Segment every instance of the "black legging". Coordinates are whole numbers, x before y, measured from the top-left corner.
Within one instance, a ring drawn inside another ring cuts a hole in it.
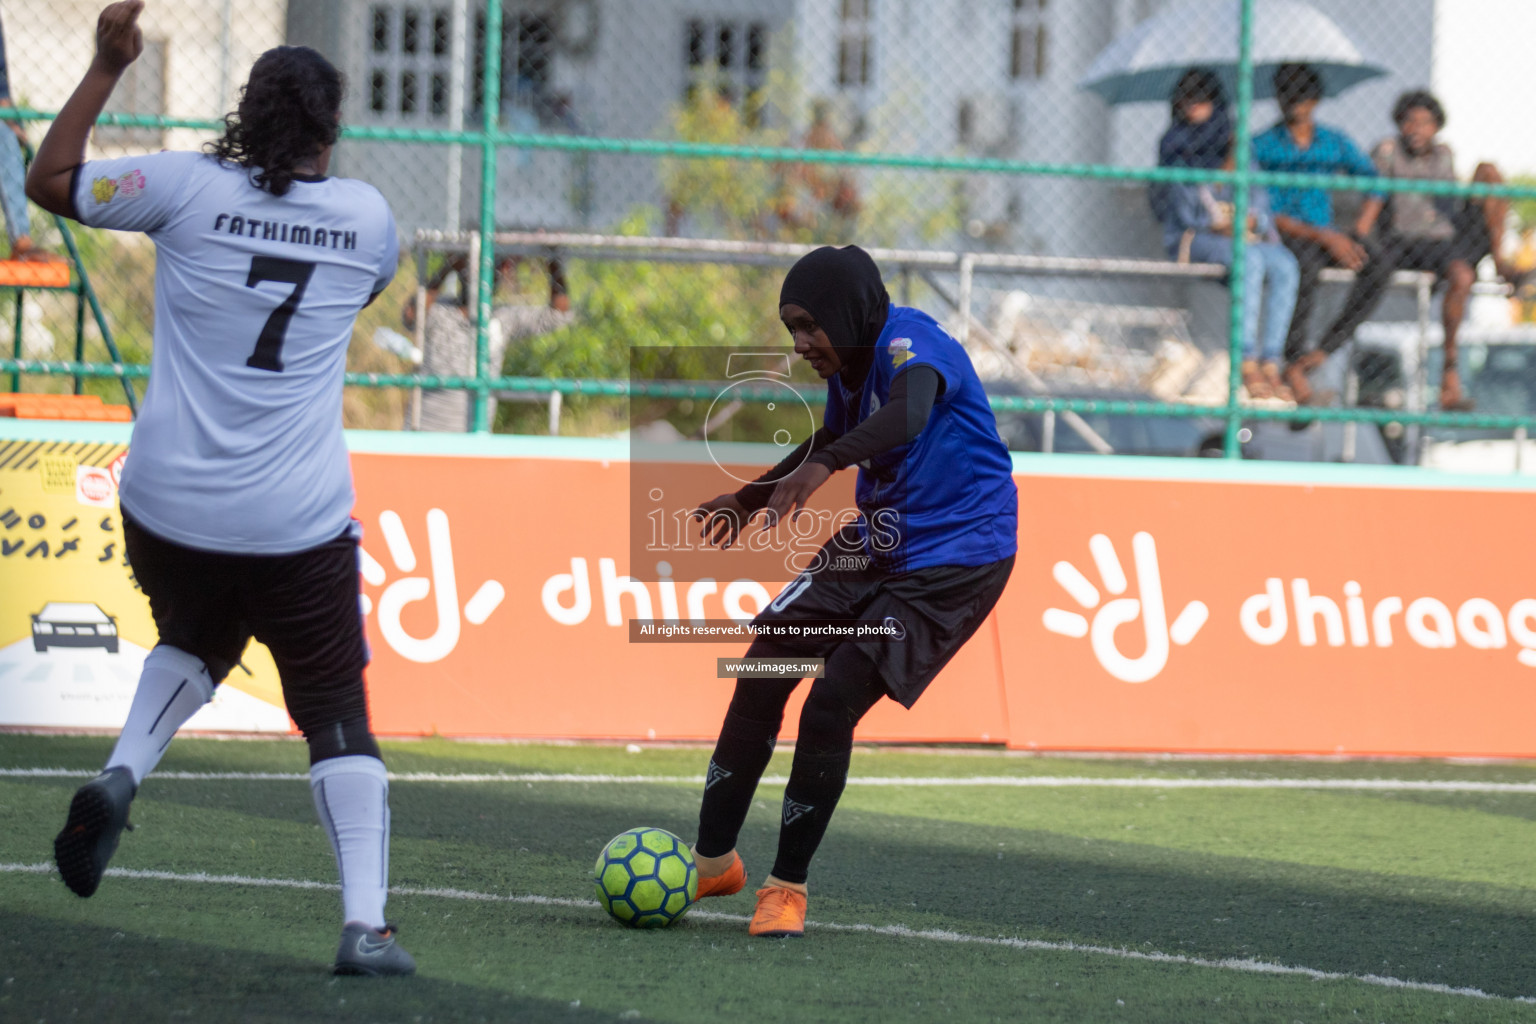
[[[1352,338],[1356,330],[1376,309],[1395,269],[1394,260],[1372,241],[1361,242],[1369,257],[1365,265],[1359,270],[1340,314],[1324,334],[1318,345],[1320,351],[1332,354]],[[1325,268],[1336,265],[1331,255],[1321,245],[1308,240],[1286,236],[1282,240],[1298,261],[1300,274],[1295,305],[1285,347],[1286,362],[1293,362],[1307,351],[1308,325],[1312,315],[1320,272]]]
[[[801,882],[844,788],[856,724],[887,693],[873,664],[855,645],[842,644],[827,659],[825,676],[815,680],[802,710],[794,760],[786,789],[778,856],[772,874],[786,881]],[[759,780],[770,759],[788,699],[801,680],[760,677],[739,679],[710,766],[700,813],[699,837],[695,849],[701,856],[720,856],[734,848]],[[746,657],[790,657],[791,650],[761,639],[750,646]]]

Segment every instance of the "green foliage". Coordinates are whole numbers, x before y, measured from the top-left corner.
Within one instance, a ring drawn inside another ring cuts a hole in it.
[[[1511,200],[1511,209],[1517,220],[1520,230],[1527,230],[1536,229],[1536,197]],[[1536,176],[1528,175],[1517,175],[1510,178],[1510,184],[1529,187],[1536,187]]]
[[[728,264],[573,260],[566,270],[579,320],[568,329],[511,346],[502,371],[511,376],[719,381],[723,373],[718,352],[689,350],[787,345],[776,311],[783,268]],[[934,203],[932,175],[882,172],[863,196],[859,171],[812,163],[674,159],[660,164],[666,209],[637,208],[613,232],[627,236],[682,229],[706,237],[767,241],[885,244],[941,238],[959,224],[954,189],[943,189]],[[800,144],[819,149],[843,148],[825,110],[817,110],[806,138],[796,141],[777,124],[799,103],[794,83],[775,75],[766,89],[738,104],[726,103],[714,90],[702,86],[672,112],[671,133],[683,141],[766,147]],[[638,400],[631,406],[612,398],[577,396],[566,399],[562,433],[610,433],[664,418],[685,435],[699,432],[708,404],[684,401]],[[776,418],[759,405],[747,405],[711,437],[759,440]],[[544,405],[501,403],[497,430],[539,434],[547,430]],[[800,384],[819,392],[821,385],[808,375]]]
[[[685,160],[663,160],[660,173],[669,204],[668,215],[669,225],[687,215],[694,223],[696,233],[711,237],[760,240],[782,235],[784,228],[773,222],[788,192],[786,166],[769,162],[715,159]],[[783,146],[789,143],[783,132],[754,126],[751,109],[725,102],[713,89],[701,89],[674,111],[672,128],[676,138],[682,141],[722,145]]]
[[[510,344],[501,370],[508,376],[674,380],[717,381],[724,369],[713,365],[719,347],[782,346],[785,338],[776,317],[780,269],[716,264],[574,260],[565,268],[578,319],[567,329]],[[665,416],[686,433],[703,411],[666,400],[638,400],[630,415],[623,399],[573,395],[564,404],[571,421],[562,425],[562,432],[617,432],[632,422],[643,423]],[[497,429],[537,434],[545,430],[543,406],[501,402]],[[643,229],[645,214],[641,211],[620,227],[622,234],[637,234]]]

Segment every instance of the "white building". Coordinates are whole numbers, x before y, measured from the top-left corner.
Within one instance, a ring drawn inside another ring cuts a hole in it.
[[[693,83],[716,81],[738,98],[766,85],[782,102],[770,117],[786,139],[801,137],[814,102],[827,100],[847,141],[865,148],[920,155],[969,155],[1044,162],[1146,166],[1167,117],[1160,103],[1112,110],[1076,84],[1094,56],[1117,35],[1175,0],[503,0],[503,127],[514,130],[642,138],[673,138],[671,119]],[[142,15],[147,49],[115,97],[111,110],[210,119],[232,108],[249,65],[263,49],[284,41],[315,44],[349,75],[348,123],[423,128],[479,125],[481,0],[159,0]],[[1054,179],[972,175],[958,192],[965,235],[946,243],[1054,254],[1149,253],[1153,242],[1139,188]],[[662,204],[656,158],[507,149],[498,156],[498,223],[510,226],[609,227],[639,204]],[[1387,112],[1397,91],[1434,81],[1436,0],[1311,0],[1389,73],[1325,104],[1320,116],[1367,144],[1391,130]],[[378,182],[406,227],[471,225],[478,221],[479,155],[475,147],[350,143],[339,154],[338,169]],[[3,8],[13,91],[21,104],[57,110],[90,61],[98,0],[26,0]],[[94,138],[106,150],[195,146],[207,133],[108,128]],[[954,190],[941,178],[906,175],[920,202],[952,203]],[[866,191],[900,175],[864,171]],[[1255,108],[1256,129],[1274,120],[1272,102]]]
[[[235,106],[239,89],[257,55],[285,41],[287,0],[157,0],[140,15],[145,50],[125,75],[107,107],[108,112],[142,114],[206,120],[220,117]],[[68,98],[94,56],[96,23],[102,0],[22,0],[1,6],[12,96],[17,105],[56,111]],[[194,148],[211,136],[209,132],[101,126],[92,134],[93,156],[170,148]],[[40,125],[30,130],[34,143],[42,138]]]
[[[795,94],[781,127],[790,139],[802,134],[813,100],[827,100],[850,143],[883,151],[924,155],[971,155],[1053,163],[1148,165],[1168,114],[1160,103],[1113,110],[1076,85],[1092,58],[1115,37],[1172,0],[603,0],[504,0],[503,127],[513,130],[650,138],[671,138],[670,120],[691,84],[706,77],[723,81],[736,97],[768,81]],[[341,63],[352,81],[346,119],[355,124],[447,128],[457,121],[478,126],[477,4],[387,0],[318,0],[289,6],[289,39],[315,44]],[[959,192],[965,237],[930,242],[1053,254],[1152,254],[1156,246],[1139,187],[1054,179],[972,175]],[[504,149],[499,158],[497,220],[502,225],[600,228],[614,225],[638,204],[662,205],[655,158]],[[1396,92],[1431,81],[1435,0],[1312,0],[1374,60],[1392,71],[1325,104],[1320,116],[1367,145],[1390,130],[1388,111]],[[355,143],[341,157],[342,166],[383,186],[405,227],[472,225],[478,218],[479,157],[473,149],[457,154],[438,146]],[[953,190],[934,175],[927,201],[951,202]],[[1274,121],[1274,104],[1260,102],[1253,116],[1256,130]],[[893,172],[865,172],[864,188],[875,189]]]

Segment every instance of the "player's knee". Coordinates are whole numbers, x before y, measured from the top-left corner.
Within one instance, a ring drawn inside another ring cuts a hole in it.
[[[383,760],[366,714],[307,728],[299,723],[309,748],[311,766],[328,759],[346,756],[369,756]]]
[[[1458,261],[1448,267],[1446,273],[1448,285],[1453,291],[1464,294],[1470,291],[1475,281],[1475,273],[1469,264]]]
[[[854,730],[861,716],[861,712],[847,703],[840,694],[825,688],[813,688],[802,710],[800,721],[797,744],[814,754],[829,754],[848,750],[852,746]]]
[[[1488,184],[1500,184],[1504,183],[1504,177],[1496,165],[1488,162],[1482,162],[1477,165],[1472,178],[1473,182]]]
[[[776,736],[782,723],[784,710],[790,693],[775,684],[781,681],[765,679],[740,679],[728,709],[726,719],[727,726],[735,723],[741,728],[767,732]]]
[[[785,707],[793,690],[800,684],[798,679],[789,680],[775,677],[740,677],[737,682],[729,707],[729,716],[739,719],[771,724],[775,735],[782,720]],[[761,657],[766,656],[749,652],[747,657]]]

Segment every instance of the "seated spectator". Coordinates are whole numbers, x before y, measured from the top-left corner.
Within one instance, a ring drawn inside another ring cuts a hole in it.
[[[1275,223],[1283,242],[1296,257],[1300,273],[1296,302],[1284,352],[1288,363],[1283,375],[1298,403],[1307,404],[1314,395],[1307,375],[1347,342],[1377,306],[1395,267],[1369,242],[1334,228],[1331,195],[1321,188],[1276,188],[1269,192]],[[1273,78],[1283,120],[1253,139],[1253,156],[1257,167],[1267,171],[1336,175],[1376,176],[1375,165],[1344,132],[1315,121],[1314,114],[1323,96],[1322,78],[1305,64],[1288,64],[1278,67]],[[1320,270],[1333,264],[1354,271],[1356,278],[1341,313],[1326,330],[1316,348],[1307,350],[1307,334]]]
[[[466,303],[468,262],[464,255],[451,256],[428,281],[420,373],[436,376],[473,376],[475,372],[476,330],[473,313]],[[508,341],[549,333],[574,322],[560,261],[549,260],[550,294],[549,305],[506,303],[493,305],[489,334],[489,366],[493,375],[499,376]],[[473,429],[471,392],[460,389],[425,389],[421,392],[418,430],[462,433]],[[497,261],[495,280],[497,287],[515,288],[519,258],[505,257]],[[413,299],[404,306],[401,319],[409,330],[415,331],[416,304]],[[451,274],[457,285],[456,293],[446,296],[441,293]],[[496,401],[491,398],[489,417],[494,424]]]
[[[1159,166],[1214,168],[1220,165],[1227,145],[1233,134],[1233,125],[1228,113],[1223,89],[1218,77],[1208,69],[1190,69],[1182,75],[1171,96],[1171,125],[1159,141]]]
[[[1458,333],[1476,278],[1476,266],[1484,256],[1493,255],[1499,275],[1516,286],[1525,276],[1502,256],[1503,230],[1509,202],[1501,199],[1474,199],[1462,202],[1453,197],[1397,191],[1384,197],[1372,196],[1363,204],[1354,231],[1363,238],[1378,230],[1381,249],[1397,268],[1434,272],[1447,286],[1442,302],[1444,372],[1441,380],[1440,405],[1446,411],[1469,411],[1474,404],[1463,392],[1458,365]],[[1381,177],[1401,179],[1455,181],[1454,157],[1450,148],[1436,138],[1446,119],[1442,105],[1430,91],[1414,90],[1399,96],[1392,114],[1399,133],[1378,143],[1371,156]],[[1473,181],[1501,184],[1503,175],[1491,163],[1477,166]]]
[[[1282,378],[1280,363],[1296,297],[1299,274],[1296,258],[1280,241],[1263,187],[1250,190],[1246,235],[1241,378],[1249,397],[1295,400]],[[1223,184],[1171,185],[1164,206],[1165,245],[1171,258],[1184,262],[1210,262],[1232,267],[1234,224],[1233,187]],[[1230,171],[1234,166],[1235,140],[1229,138],[1222,168]]]

